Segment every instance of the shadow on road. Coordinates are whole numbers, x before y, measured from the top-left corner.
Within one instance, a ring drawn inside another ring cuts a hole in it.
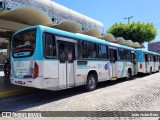
[[[13,98],[9,98],[1,99],[0,102],[0,111],[14,111],[25,110],[25,109],[34,107],[39,106],[53,102],[55,102],[61,100],[66,99],[70,97],[76,96],[80,94],[87,94],[82,87],[75,87],[77,88],[73,88],[59,91],[53,91],[41,90],[37,90],[37,91],[30,94],[21,95],[12,97]],[[102,82],[98,84],[97,89],[100,89],[117,84],[125,82],[129,82],[133,80],[135,80],[135,78],[133,78],[130,80],[121,79],[114,81],[108,81]],[[136,76],[136,78],[146,77],[146,75],[142,75],[144,74]]]

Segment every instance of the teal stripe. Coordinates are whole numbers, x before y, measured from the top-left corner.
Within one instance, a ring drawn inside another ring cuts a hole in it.
[[[123,62],[123,67],[122,72],[120,77],[122,77],[124,74],[125,66],[125,62]]]

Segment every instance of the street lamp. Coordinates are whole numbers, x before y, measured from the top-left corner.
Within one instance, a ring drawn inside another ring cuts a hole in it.
[[[128,24],[130,20],[130,19],[134,17],[132,16],[128,17],[123,19],[128,19]]]

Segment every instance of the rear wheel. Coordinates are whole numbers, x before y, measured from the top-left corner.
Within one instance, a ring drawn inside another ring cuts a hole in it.
[[[132,74],[131,76],[131,71],[132,70],[128,69],[126,77],[126,80],[132,79],[131,78]]]
[[[153,74],[152,73],[152,68],[150,68],[149,75]]]
[[[85,87],[86,90],[88,91],[92,91],[96,89],[97,83],[97,79],[95,75],[93,74],[89,74],[87,78],[87,83]]]

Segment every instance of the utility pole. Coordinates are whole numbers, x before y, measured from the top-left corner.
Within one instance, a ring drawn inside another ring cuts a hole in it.
[[[134,17],[132,16],[128,17],[123,19],[128,19],[128,24],[130,20],[130,19]]]

